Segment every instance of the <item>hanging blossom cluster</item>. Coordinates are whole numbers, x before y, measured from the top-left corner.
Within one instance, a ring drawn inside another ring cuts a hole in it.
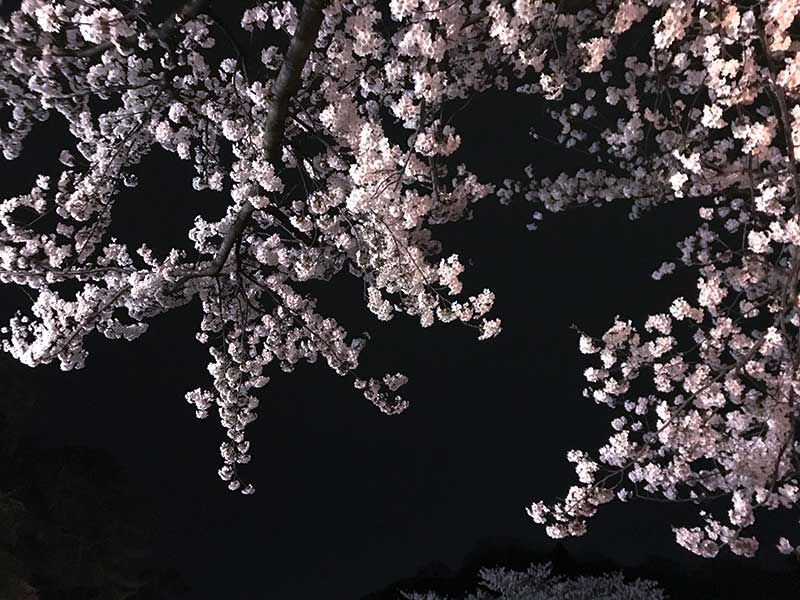
[[[434,226],[470,218],[473,204],[494,194],[505,203],[520,195],[535,205],[533,229],[545,213],[615,201],[628,202],[632,218],[673,200],[697,202],[702,226],[679,244],[679,261],[698,273],[696,296],[674,299],[640,326],[618,318],[602,337],[581,336],[580,350],[599,359],[586,373],[588,396],[614,410],[613,435],[595,458],[578,449],[569,453],[580,482],[557,504],[534,503],[527,512],[553,536],[580,535],[601,504],[643,496],[702,504],[699,526],[675,528],[677,543],[705,557],[723,548],[751,557],[759,544],[752,531],[759,510],[796,511],[800,498],[798,446],[800,222],[800,58],[792,27],[800,5],[790,0],[767,0],[755,6],[720,0],[612,0],[557,2],[546,0],[317,0],[245,3],[238,24],[222,23],[207,0],[178,1],[169,17],[155,20],[150,0],[25,0],[0,26],[0,91],[8,120],[0,126],[0,149],[7,160],[17,158],[36,123],[59,119],[72,136],[60,151],[61,173],[38,176],[30,192],[0,202],[0,282],[24,286],[33,303],[3,328],[3,349],[29,366],[58,362],[63,370],[82,367],[87,357],[84,341],[91,332],[129,340],[145,333],[149,318],[197,301],[203,312],[196,339],[210,348],[213,386],[186,394],[200,418],[216,412],[226,432],[219,474],[232,490],[253,493],[237,470],[251,459],[245,427],[256,418],[257,392],[274,372],[321,359],[388,415],[408,406],[396,392],[407,381],[401,373],[373,376],[356,374],[364,341],[318,311],[312,283],[352,275],[362,280],[366,307],[381,321],[403,313],[427,327],[437,322],[462,322],[486,340],[501,332],[490,290],[462,290],[463,262],[434,238]],[[578,171],[539,177],[534,165],[496,188],[458,160],[461,138],[450,118],[470,97],[489,90],[506,90],[543,97],[558,132],[554,141],[586,158]],[[166,151],[193,165],[193,189],[213,191],[228,207],[221,220],[199,214],[188,234],[190,245],[159,254],[145,245],[134,249],[108,235],[119,192],[138,186],[137,167],[152,150]],[[790,533],[776,541],[781,552],[800,552]],[[676,271],[674,260],[655,270],[657,280]],[[231,26],[239,26],[250,43],[241,48]]]

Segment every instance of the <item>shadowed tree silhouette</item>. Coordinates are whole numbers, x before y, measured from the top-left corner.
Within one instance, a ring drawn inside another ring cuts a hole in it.
[[[792,559],[787,558],[785,570],[777,571],[758,569],[742,558],[715,559],[712,569],[698,569],[664,559],[645,558],[639,566],[623,567],[607,559],[577,559],[559,542],[548,553],[513,538],[498,537],[479,540],[455,570],[441,560],[434,560],[420,567],[414,576],[401,579],[380,590],[364,596],[361,600],[399,600],[407,597],[413,600],[479,600],[490,598],[498,600],[546,598],[561,598],[569,589],[578,594],[575,598],[634,598],[638,597],[667,598],[671,600],[772,600],[776,598],[800,597],[800,570]],[[636,580],[651,581],[655,585],[638,588],[627,584]],[[526,580],[531,585],[521,591],[510,584]],[[499,591],[487,592],[486,581],[497,583]],[[581,588],[591,595],[581,597]]]
[[[157,564],[152,555],[152,510],[148,501],[137,495],[112,457],[102,451],[83,447],[37,448],[24,436],[25,424],[35,405],[35,389],[21,387],[11,372],[14,368],[2,362],[0,384],[0,448],[2,454],[0,468],[0,598],[14,600],[146,600],[179,597],[186,589],[178,574]]]

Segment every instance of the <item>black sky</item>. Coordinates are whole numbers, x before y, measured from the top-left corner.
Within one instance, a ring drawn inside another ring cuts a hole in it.
[[[198,422],[183,393],[209,383],[206,352],[194,339],[200,313],[196,303],[155,319],[145,337],[131,343],[92,338],[86,369],[63,374],[55,368],[17,369],[19,381],[32,384],[39,394],[37,411],[29,431],[38,446],[82,445],[107,450],[153,502],[158,556],[179,569],[193,588],[190,598],[202,600],[263,598],[353,600],[411,573],[434,558],[455,565],[484,536],[511,536],[546,550],[554,544],[523,510],[534,499],[551,500],[563,493],[576,477],[564,455],[569,448],[596,449],[610,433],[608,411],[581,397],[582,372],[589,364],[578,352],[573,323],[594,334],[602,333],[616,314],[636,319],[664,309],[685,280],[654,282],[648,276],[662,261],[676,257],[675,243],[696,226],[696,204],[666,207],[630,223],[624,203],[548,216],[537,232],[527,232],[528,206],[503,207],[491,198],[477,207],[474,220],[440,229],[446,249],[473,261],[466,288],[473,293],[485,285],[497,293],[496,309],[506,328],[498,339],[478,343],[472,331],[449,325],[423,330],[406,317],[381,325],[365,311],[358,281],[344,278],[321,302],[356,333],[366,329],[372,337],[363,361],[377,373],[400,370],[411,378],[404,394],[413,404],[402,416],[384,416],[343,380],[322,366],[301,367],[292,375],[277,373],[261,394],[260,418],[249,428],[254,459],[244,473],[258,488],[251,498],[228,492],[216,473],[223,432],[214,417]],[[484,179],[497,180],[531,162],[542,173],[577,168],[580,158],[525,136],[531,123],[541,119],[540,106],[525,98],[494,97],[475,101],[457,117],[465,148],[461,158]],[[142,164],[141,187],[120,197],[115,214],[120,240],[166,247],[181,242],[197,210],[222,212],[224,197],[191,193],[189,168],[162,154]],[[652,555],[681,559],[690,567],[708,563],[675,549],[669,524],[683,509],[658,503],[609,506],[594,521],[587,536],[564,544],[577,555],[598,554],[630,565]],[[30,188],[35,171],[57,157],[61,130],[55,121],[42,125],[19,162],[0,164],[5,197]],[[2,289],[2,317],[8,317],[25,296],[8,285]]]

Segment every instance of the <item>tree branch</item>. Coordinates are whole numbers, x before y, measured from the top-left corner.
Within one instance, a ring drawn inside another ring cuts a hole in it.
[[[207,3],[207,0],[190,0],[168,17],[160,26],[152,28],[146,32],[146,36],[150,39],[164,41],[176,29],[183,23],[190,20],[199,14]],[[90,58],[101,54],[115,45],[111,42],[106,42],[78,53],[79,57]],[[123,47],[130,48],[135,46],[138,42],[138,35],[134,34],[126,38],[120,43]]]
[[[265,137],[264,154],[270,162],[276,161],[280,156],[288,112],[289,102],[300,86],[302,71],[314,45],[323,19],[322,9],[327,4],[327,0],[306,0],[303,5],[296,30],[292,38],[281,68],[272,87],[273,94],[267,114],[265,125]],[[241,236],[247,223],[255,208],[249,201],[245,201],[234,221],[226,233],[218,250],[210,265],[205,268],[183,276],[173,285],[173,291],[179,288],[189,280],[196,277],[213,276],[220,273],[236,240]],[[279,220],[283,221],[275,212],[281,212],[276,209],[264,210]]]

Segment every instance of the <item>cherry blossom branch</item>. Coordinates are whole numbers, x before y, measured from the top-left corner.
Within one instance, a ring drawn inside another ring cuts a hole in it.
[[[165,41],[171,33],[183,23],[192,19],[198,15],[206,6],[208,0],[190,0],[167,18],[160,26],[150,29],[145,33],[146,37],[152,40],[156,40]],[[114,47],[115,43],[108,41],[80,52],[76,55],[83,58],[91,58],[97,56]],[[138,40],[139,34],[134,34],[117,43],[122,47],[129,48],[136,46]]]
[[[122,295],[131,290],[131,284],[125,284],[116,291],[86,319],[82,322],[78,323],[72,332],[57,349],[49,353],[48,358],[42,362],[48,362],[69,348],[71,344],[81,333],[86,331],[104,312],[112,307]]]
[[[728,373],[747,363],[764,343],[764,336],[756,340],[746,353],[734,363],[719,370],[714,377],[708,381],[696,391],[688,396],[681,404],[677,406],[668,419],[654,432],[650,432],[653,439],[657,439],[658,434],[665,430],[700,394],[722,379]],[[628,462],[599,479],[595,480],[591,486],[586,489],[591,492],[603,486],[605,482],[616,476],[622,477],[626,471],[639,462],[652,448],[652,443],[645,440],[643,445],[634,452]],[[564,499],[567,510],[582,503],[584,499],[578,499],[572,502]]]
[[[306,0],[303,5],[295,33],[292,38],[283,63],[273,85],[274,95],[270,103],[264,128],[266,141],[263,150],[267,160],[274,163],[279,157],[288,114],[289,101],[299,88],[303,68],[314,45],[323,19],[322,11],[328,0]],[[245,201],[227,232],[211,264],[205,268],[183,276],[173,286],[172,291],[180,288],[189,280],[196,277],[213,276],[220,273],[236,241],[242,234],[255,208],[250,201]],[[276,214],[280,210],[276,208],[265,210],[270,214],[282,221]]]
[[[796,215],[800,215],[800,176],[798,172],[794,145],[792,137],[792,122],[790,118],[785,96],[782,88],[777,82],[775,74],[776,70],[770,53],[770,49],[762,21],[757,21],[760,41],[763,47],[771,91],[775,97],[778,107],[779,118],[782,126],[787,152],[787,157],[793,181],[795,203],[794,204],[794,211]]]

